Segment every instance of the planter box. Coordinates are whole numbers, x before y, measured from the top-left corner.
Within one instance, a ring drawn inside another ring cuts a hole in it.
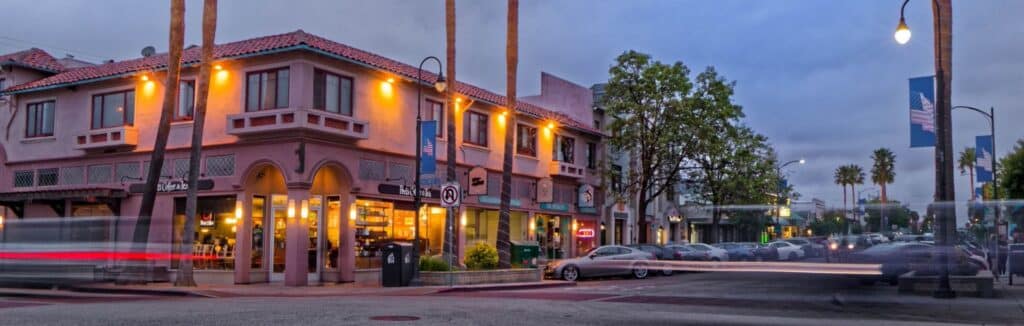
[[[990,298],[994,296],[993,279],[993,274],[989,271],[980,271],[977,275],[971,276],[962,276],[950,275],[950,288],[960,296],[968,296]],[[932,294],[938,287],[938,275],[926,275],[922,276],[916,275],[914,271],[899,276],[898,292],[902,294],[906,293],[921,294]]]
[[[420,279],[423,286],[438,285],[461,285],[484,284],[509,283],[541,282],[542,278],[542,273],[541,269],[503,269],[501,270],[481,270],[465,271],[443,272],[420,272]]]

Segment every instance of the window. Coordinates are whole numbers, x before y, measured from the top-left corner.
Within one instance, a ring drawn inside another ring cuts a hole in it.
[[[353,80],[348,77],[341,76],[320,70],[315,70],[314,75],[314,108],[348,116],[353,116]]]
[[[99,129],[133,125],[134,115],[134,90],[123,91],[93,96],[92,121],[92,129]]]
[[[192,120],[196,102],[195,93],[195,81],[181,81],[179,90],[178,105],[174,115],[174,120],[179,121]]]
[[[587,167],[590,169],[597,169],[597,160],[598,162],[597,155],[598,155],[597,150],[597,144],[592,142],[587,142]]]
[[[0,91],[1,91],[6,88],[6,79],[4,78],[0,78]]]
[[[45,169],[37,169],[37,186],[52,186],[58,184],[59,176],[59,170],[56,168],[49,168]]]
[[[522,124],[518,124],[516,134],[516,153],[522,155],[531,156],[536,157],[537,135],[537,128]]]
[[[427,115],[424,120],[430,121],[431,120],[437,120],[437,125],[436,134],[438,138],[443,138],[444,132],[443,133],[444,119],[444,107],[443,103],[428,99],[427,98],[426,103],[429,108],[426,113]]]
[[[269,109],[286,108],[289,103],[289,72],[288,68],[248,73],[246,83],[246,111],[250,112]]]
[[[575,140],[574,138],[557,135],[555,138],[555,142],[553,148],[553,158],[555,161],[559,161],[571,164],[574,163],[574,152]]]
[[[489,119],[488,115],[472,111],[467,111],[464,120],[464,142],[475,145],[486,147],[488,146],[488,125]]]
[[[53,136],[55,101],[47,101],[36,103],[28,104],[26,108],[26,138],[37,137]]]
[[[623,170],[622,166],[617,164],[612,164],[612,178],[611,187],[613,192],[618,193],[622,191]]]

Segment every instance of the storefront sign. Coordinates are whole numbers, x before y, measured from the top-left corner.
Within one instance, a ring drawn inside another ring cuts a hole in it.
[[[207,212],[205,213],[201,213],[199,217],[199,225],[202,227],[211,227],[215,226],[215,220],[212,212]]]
[[[550,178],[539,179],[537,183],[536,201],[540,203],[549,203],[553,202],[553,180]]]
[[[582,208],[578,208],[578,210],[580,213],[591,214],[596,214],[598,213],[596,208],[592,207],[580,207]]]
[[[475,167],[469,170],[469,186],[468,195],[487,195],[488,181],[487,174],[487,170],[481,167]]]
[[[478,202],[482,204],[500,205],[500,197],[490,196],[478,196]],[[510,206],[515,207],[521,207],[521,201],[517,199],[510,199]]]
[[[179,192],[188,190],[188,184],[185,179],[177,178],[175,179],[169,179],[161,180],[157,185],[157,192]],[[197,183],[198,190],[211,190],[214,186],[214,182],[210,179],[200,179]],[[142,193],[146,191],[145,183],[138,183],[129,185],[129,192],[134,193]]]
[[[418,171],[421,175],[426,174],[436,174],[436,149],[437,121],[430,120],[432,121],[421,121],[420,164],[420,171]]]
[[[540,206],[541,209],[553,211],[565,212],[569,211],[569,205],[564,203],[541,203]]]
[[[582,208],[583,207],[594,207],[595,198],[595,192],[593,186],[588,184],[584,184],[580,186],[578,196],[578,206]]]
[[[378,192],[382,194],[396,195],[403,196],[413,197],[415,194],[414,187],[402,185],[384,184],[380,184],[378,187]],[[436,199],[440,198],[440,192],[427,188],[421,188],[421,193],[423,197]]]
[[[596,235],[595,230],[591,228],[581,228],[577,230],[577,237],[585,239],[592,238]]]
[[[674,223],[679,223],[683,221],[683,220],[682,216],[678,215],[670,215],[672,216],[668,216],[668,218],[669,222]]]

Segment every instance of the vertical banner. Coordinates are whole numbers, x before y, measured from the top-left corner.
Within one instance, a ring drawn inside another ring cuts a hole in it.
[[[975,174],[978,182],[991,182],[993,179],[993,166],[995,159],[993,153],[993,142],[991,135],[987,135],[983,136],[976,136],[976,151]]]
[[[928,76],[909,79],[910,137],[910,147],[934,147],[936,139],[935,128],[935,97],[934,76]]]
[[[436,144],[437,122],[432,120],[430,121],[421,121],[421,133],[419,137],[421,138],[421,145],[420,152],[421,156],[420,167],[420,175],[431,175],[436,173]]]

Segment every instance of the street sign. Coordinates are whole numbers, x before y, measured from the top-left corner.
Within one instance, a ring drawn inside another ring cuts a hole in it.
[[[446,183],[441,186],[441,207],[452,207],[459,206],[461,202],[461,193],[460,188],[458,183]]]

